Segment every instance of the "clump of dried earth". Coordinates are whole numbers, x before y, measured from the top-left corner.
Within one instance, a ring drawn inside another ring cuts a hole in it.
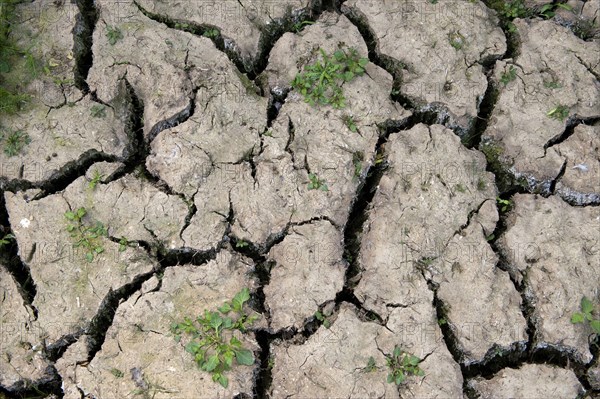
[[[600,319],[600,66],[600,1],[568,1],[568,8],[542,1],[411,1],[234,0],[191,2],[82,0],[75,2],[18,3],[11,31],[45,70],[22,90],[32,98],[17,114],[2,115],[0,168],[0,398],[303,398],[307,397],[388,398],[594,398],[600,395],[600,339],[590,323],[572,323],[584,296],[593,302],[592,318]],[[253,365],[232,364],[226,387],[215,382],[174,335],[170,325],[215,310],[246,287],[252,296],[246,307],[261,317],[238,338],[254,355]],[[326,54],[351,48],[369,61],[363,73],[341,84],[346,106],[310,105],[292,84],[296,76]],[[396,348],[419,359],[420,374],[407,373],[403,383],[388,382],[391,359]],[[8,147],[13,132],[28,136],[16,152]],[[69,221],[64,215],[85,208],[81,221]]]

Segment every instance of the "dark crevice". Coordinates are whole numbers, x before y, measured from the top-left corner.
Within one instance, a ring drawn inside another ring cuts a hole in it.
[[[30,268],[20,257],[18,243],[15,239],[7,239],[10,243],[0,246],[0,262],[5,266],[7,271],[12,275],[17,284],[18,290],[23,300],[24,304],[31,307],[37,319],[37,310],[33,305],[37,290],[31,274]],[[10,227],[8,211],[6,205],[4,193],[0,191],[0,238],[4,238],[7,234],[12,234]]]
[[[75,60],[74,76],[75,86],[85,94],[89,93],[89,87],[86,80],[93,61],[93,53],[92,49],[93,41],[93,35],[98,18],[98,11],[93,0],[75,0],[75,4],[77,5],[79,12],[76,17],[76,22],[72,31],[74,44],[73,49],[73,53]]]
[[[152,142],[156,138],[159,133],[163,131],[177,126],[185,122],[194,115],[195,109],[196,108],[195,103],[197,93],[200,88],[195,88],[191,95],[189,105],[185,109],[166,119],[158,122],[153,126],[149,133],[147,142]]]
[[[551,181],[549,189],[549,194],[547,195],[551,195],[555,194],[556,190],[556,186],[560,179],[564,176],[568,162],[565,160],[557,176]]]
[[[35,381],[25,378],[8,387],[4,387],[0,386],[0,398],[29,399],[42,399],[52,397],[51,395],[55,395],[55,397],[61,399],[65,396],[62,390],[62,379],[55,367],[51,365],[46,368],[44,373],[44,377]]]
[[[591,117],[589,118],[572,118],[568,120],[567,125],[564,131],[558,135],[550,139],[544,146],[544,155],[546,155],[547,149],[564,142],[574,134],[575,128],[581,125],[587,125],[592,126],[599,122],[600,122],[600,117]]]
[[[107,331],[112,324],[118,307],[120,303],[126,300],[137,291],[141,289],[143,283],[151,278],[155,274],[156,269],[147,273],[135,277],[133,281],[115,290],[110,289],[102,301],[96,314],[92,319],[87,330],[87,335],[89,335],[88,348],[88,360],[91,361],[100,350],[105,340]]]
[[[290,6],[283,17],[271,19],[267,25],[261,27],[261,32],[258,44],[258,51],[255,57],[244,57],[233,39],[222,35],[221,31],[217,26],[209,24],[199,24],[191,21],[173,18],[166,15],[157,14],[147,10],[135,1],[134,3],[145,16],[153,20],[164,24],[170,28],[188,32],[195,35],[209,38],[214,44],[217,49],[226,54],[241,73],[246,74],[249,79],[253,81],[263,72],[267,65],[270,52],[277,41],[284,33],[294,31],[296,26],[300,26],[304,22],[309,21],[314,22],[318,17],[322,9],[321,0],[313,0],[309,6],[300,10],[293,10]]]
[[[487,88],[480,104],[476,119],[470,132],[466,136],[461,139],[462,143],[469,149],[478,148],[481,141],[481,137],[487,129],[490,117],[495,107],[498,97],[499,92],[491,76],[494,70],[490,68],[491,69],[484,70],[487,80]]]
[[[267,111],[267,128],[271,127],[273,122],[277,119],[280,110],[282,106],[285,102],[290,89],[284,89],[278,90],[272,89],[270,93],[271,93],[269,100]]]

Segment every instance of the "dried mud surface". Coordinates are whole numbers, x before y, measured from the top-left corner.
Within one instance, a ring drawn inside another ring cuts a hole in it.
[[[2,137],[19,130],[30,138],[18,152],[0,152],[0,398],[142,399],[203,398],[600,398],[600,338],[589,323],[572,323],[584,296],[594,303],[593,318],[600,319],[600,30],[600,1],[523,2],[527,13],[510,16],[503,1],[239,0],[176,2],[150,0],[18,3],[11,31],[48,67],[23,89],[32,99],[18,114],[1,116]],[[243,309],[259,318],[235,338],[255,355],[252,365],[233,364],[224,388],[188,354],[190,336],[177,337],[171,325],[206,315],[247,288],[250,296]],[[342,84],[345,106],[310,105],[293,85],[294,78],[322,55],[349,48],[368,60],[363,73]],[[401,384],[388,381],[391,360],[398,351],[418,357],[419,375],[408,374]],[[65,216],[85,208],[81,222]]]

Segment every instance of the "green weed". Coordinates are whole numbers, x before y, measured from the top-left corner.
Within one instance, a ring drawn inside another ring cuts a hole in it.
[[[98,118],[102,118],[106,117],[106,110],[105,106],[99,104],[95,104],[91,106],[90,113],[93,118],[94,117]]]
[[[11,240],[15,239],[15,237],[14,235],[9,233],[10,234],[5,234],[0,240],[0,248],[1,248],[5,245],[9,244]]]
[[[88,185],[88,189],[93,190],[96,188],[97,184],[101,181],[104,176],[98,170],[94,170],[92,178],[89,182]]]
[[[585,323],[589,323],[590,326],[596,337],[600,337],[600,317],[594,317],[594,305],[591,300],[584,296],[581,300],[580,307],[581,312],[577,312],[572,315],[571,319],[571,323],[576,324]]]
[[[311,190],[315,190],[328,191],[328,186],[326,185],[324,180],[319,179],[317,175],[311,172],[308,176],[310,181],[308,185],[308,189]]]
[[[85,251],[85,258],[88,262],[92,262],[95,256],[105,251],[102,243],[102,237],[106,237],[108,233],[107,229],[101,222],[97,221],[94,223],[87,223],[83,221],[84,218],[87,214],[87,210],[81,206],[75,212],[71,211],[67,211],[64,215],[69,223],[67,226],[67,230],[74,241],[73,247],[83,247]]]
[[[4,150],[3,148],[5,154],[10,157],[18,155],[23,150],[26,145],[30,144],[31,140],[28,134],[20,130],[9,130],[8,132],[4,132],[0,133],[0,141],[3,142]]]
[[[463,48],[465,44],[465,37],[461,34],[458,32],[452,32],[448,34],[448,39],[451,46],[457,50],[459,50]]]
[[[387,383],[395,383],[396,385],[400,385],[405,382],[406,378],[410,376],[424,376],[425,374],[423,370],[419,368],[419,364],[422,360],[415,356],[403,351],[397,346],[396,346],[391,356],[387,356],[387,366],[389,367],[390,371],[387,377]]]
[[[220,34],[219,30],[215,28],[211,28],[206,30],[205,30],[202,35],[203,37],[210,38],[217,38]]]
[[[191,335],[192,339],[185,347],[186,351],[193,355],[196,362],[201,369],[212,374],[212,380],[227,388],[229,380],[225,373],[232,369],[234,360],[240,365],[254,365],[255,359],[252,351],[243,347],[242,342],[232,334],[236,330],[242,333],[246,332],[248,327],[252,325],[259,316],[247,314],[244,310],[244,305],[250,298],[249,288],[243,288],[230,302],[226,302],[216,311],[204,310],[204,315],[199,316],[194,320],[186,316],[183,322],[171,324],[171,331],[175,334],[175,338],[178,342],[183,334]],[[228,317],[229,313],[234,313],[234,317]]]
[[[500,82],[505,86],[509,85],[508,84],[516,79],[516,69],[511,65],[508,70],[509,71],[504,71],[501,75]]]
[[[497,202],[500,212],[505,213],[511,210],[513,206],[513,202],[510,200],[505,200],[499,197],[497,197]]]
[[[348,115],[344,115],[342,118],[343,123],[346,125],[351,132],[356,133],[358,130],[356,123],[356,122],[353,117],[354,116]]]
[[[547,116],[548,116],[553,119],[559,120],[560,121],[564,121],[569,115],[569,110],[567,106],[563,105],[559,105],[547,112]]]
[[[237,240],[235,245],[237,249],[238,248],[247,248],[249,245],[249,243],[243,240]]]
[[[370,357],[369,358],[367,364],[363,369],[364,372],[372,372],[378,369],[377,365],[376,364],[375,360],[372,356]]]
[[[124,37],[122,32],[118,27],[109,25],[106,25],[106,36],[110,45],[114,45],[120,40]]]
[[[366,58],[361,58],[356,49],[352,48],[344,49],[341,48],[334,52],[332,56],[326,54],[324,50],[320,49],[321,58],[314,63],[304,67],[304,71],[298,74],[292,82],[292,87],[303,95],[306,102],[313,106],[318,105],[331,105],[337,109],[345,107],[345,97],[341,88],[342,83],[351,81],[357,76],[363,75],[365,71],[364,68],[370,61]]]
[[[317,311],[314,315],[315,318],[322,323],[325,328],[329,329],[331,325],[331,323],[324,314],[319,311]]]
[[[298,33],[307,25],[311,25],[315,23],[314,21],[303,21],[295,23],[292,27],[292,30]]]

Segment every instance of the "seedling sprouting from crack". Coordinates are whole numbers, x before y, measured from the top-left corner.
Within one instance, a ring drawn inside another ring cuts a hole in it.
[[[11,240],[12,240],[16,237],[14,235],[9,233],[10,234],[5,234],[0,240],[0,248],[1,248],[5,245],[9,244]]]
[[[97,221],[94,223],[88,224],[83,221],[84,218],[87,214],[87,210],[81,206],[75,212],[71,211],[67,211],[64,215],[69,223],[67,226],[67,230],[74,241],[73,246],[74,248],[83,247],[85,251],[85,258],[88,262],[92,262],[95,256],[105,251],[102,243],[102,237],[106,237],[108,234],[106,227],[101,222]]]
[[[328,191],[328,187],[325,183],[325,181],[319,178],[316,174],[312,173],[311,172],[308,176],[310,181],[308,185],[308,189],[311,190],[315,190]]]
[[[4,153],[10,157],[16,156],[23,150],[26,145],[30,144],[31,140],[28,134],[20,130],[11,131],[11,130],[6,133],[4,132],[0,133],[0,141],[4,141]]]
[[[498,207],[501,213],[505,213],[511,210],[513,206],[513,202],[510,200],[505,200],[499,197],[497,197],[497,201]]]
[[[396,346],[391,356],[387,356],[387,366],[389,367],[390,371],[387,377],[387,383],[395,383],[396,385],[400,385],[405,382],[407,377],[412,376],[424,376],[425,374],[423,370],[418,366],[422,360],[422,359],[403,351],[400,347]]]
[[[119,249],[118,247],[119,252],[124,252],[130,244],[128,239],[126,237],[122,236],[119,240]]]
[[[183,334],[191,335],[192,339],[187,343],[185,349],[194,356],[195,361],[201,369],[212,374],[212,380],[227,388],[229,380],[225,373],[233,368],[234,359],[238,365],[254,365],[255,359],[252,351],[243,347],[241,341],[233,335],[236,330],[244,334],[259,316],[252,314],[248,314],[244,309],[244,305],[250,298],[249,288],[244,288],[234,296],[231,302],[226,302],[216,311],[204,310],[204,315],[199,316],[194,320],[186,316],[183,322],[171,324],[171,329],[178,342]],[[232,312],[235,317],[228,317]]]
[[[594,311],[595,306],[591,300],[584,296],[581,300],[580,307],[581,312],[577,312],[572,315],[571,319],[571,323],[575,324],[584,323],[582,324],[588,323],[592,329],[594,335],[596,340],[600,335],[600,314]],[[594,313],[596,313],[597,317],[594,317]]]
[[[201,35],[207,38],[217,38],[220,34],[219,30],[215,28],[212,28],[205,30],[203,34]]]
[[[331,325],[331,323],[325,315],[319,311],[317,311],[314,315],[314,316],[318,321],[322,322],[323,326],[327,329],[329,329]]]
[[[339,48],[332,56],[328,55],[323,49],[320,49],[321,58],[314,63],[304,67],[304,71],[298,74],[292,82],[292,87],[303,95],[306,102],[313,106],[318,105],[331,105],[337,109],[345,107],[345,97],[343,93],[341,85],[345,82],[349,82],[357,76],[363,75],[365,71],[364,67],[368,64],[369,59],[360,57],[357,50],[353,48]]]
[[[89,182],[88,184],[88,188],[93,191],[104,176],[98,170],[94,170],[92,178]]]
[[[559,105],[554,108],[549,111],[548,110],[547,116],[551,117],[551,118],[562,121],[567,118],[569,114],[569,110],[567,106],[563,105]]]
[[[109,25],[106,25],[106,36],[110,45],[115,45],[119,40],[123,39],[123,35],[121,31],[118,27]]]
[[[245,248],[249,246],[249,243],[243,240],[237,240],[235,245],[237,249],[238,248]]]
[[[500,82],[505,86],[509,85],[508,84],[516,79],[516,69],[511,65],[508,70],[503,72],[501,75]]]
[[[99,104],[95,104],[91,106],[90,113],[93,118],[94,117],[98,118],[102,118],[106,117],[106,111],[105,106]]]

